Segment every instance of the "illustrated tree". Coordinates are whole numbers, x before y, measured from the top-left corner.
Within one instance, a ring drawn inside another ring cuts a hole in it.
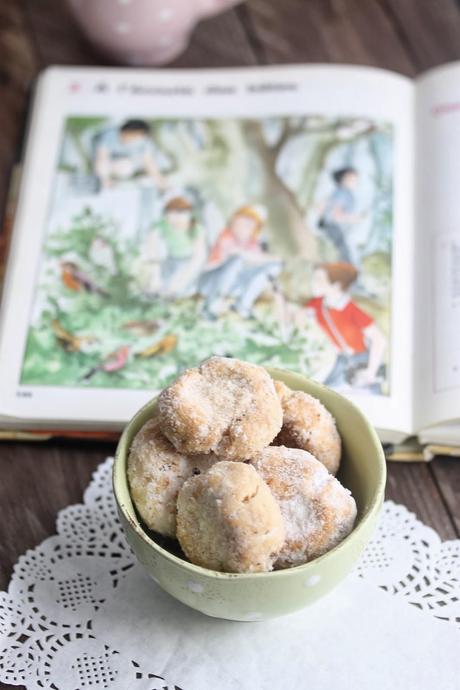
[[[88,131],[92,131],[96,132],[98,127],[100,127],[104,124],[106,119],[102,117],[69,117],[66,124],[67,133],[74,146],[74,150],[78,157],[82,171],[87,173],[91,172],[92,166],[91,152],[82,140],[82,136]]]
[[[281,231],[286,248],[295,256],[313,261],[318,258],[317,236],[308,224],[308,213],[312,206],[319,177],[330,154],[336,147],[346,145],[351,148],[358,140],[368,139],[369,150],[375,161],[375,187],[382,189],[385,183],[376,149],[376,135],[384,128],[364,119],[338,118],[334,119],[316,116],[270,118],[265,120],[246,119],[238,120],[151,120],[153,136],[159,148],[167,155],[169,168],[167,172],[173,180],[198,190],[202,197],[209,195],[227,217],[232,211],[232,199],[259,199],[266,205],[271,226]],[[82,143],[82,133],[101,125],[100,118],[69,118],[68,131],[80,155],[85,169],[89,167],[88,153]],[[285,158],[295,156],[302,171],[296,185],[286,179],[280,164]],[[277,137],[267,135],[267,122],[276,125]],[[372,234],[378,232],[379,219],[372,226]]]
[[[157,124],[156,133],[160,146],[167,150],[170,161],[170,174],[209,195],[227,214],[231,212],[231,199],[261,200],[267,208],[270,226],[276,228],[290,254],[313,261],[318,258],[317,238],[308,223],[308,213],[311,208],[319,178],[329,155],[336,147],[346,145],[352,147],[359,139],[371,136],[377,126],[369,121],[343,118],[334,120],[328,118],[310,117],[271,118],[264,121],[251,119],[193,121]],[[282,163],[294,155],[301,175],[295,185],[287,179]],[[270,126],[277,136],[268,133]]]
[[[341,119],[333,121],[315,117],[280,118],[279,135],[275,141],[268,141],[262,122],[258,120],[245,120],[243,126],[247,144],[263,162],[262,168],[264,177],[266,200],[275,225],[288,231],[291,248],[297,256],[314,260],[318,259],[318,250],[316,237],[307,223],[307,213],[312,204],[318,179],[330,152],[336,147],[345,143],[351,144],[360,138],[370,136],[376,125],[367,121],[352,121]],[[289,146],[305,147],[301,155],[302,165],[301,185],[295,191],[280,174],[280,158]],[[307,139],[310,145],[306,146]]]
[[[158,151],[167,163],[166,174],[177,189],[188,189],[198,206],[212,203],[218,211],[211,233],[211,240],[234,211],[236,206],[247,202],[258,201],[265,205],[268,213],[268,230],[273,229],[274,250],[292,256],[309,264],[319,259],[318,236],[311,224],[311,214],[319,181],[334,150],[345,151],[344,162],[353,163],[353,153],[358,143],[367,142],[369,156],[373,159],[375,195],[367,245],[387,250],[391,241],[391,208],[385,200],[391,197],[391,182],[382,167],[379,144],[388,134],[384,125],[378,125],[365,119],[316,116],[295,116],[260,119],[168,120],[151,120],[152,134]],[[73,118],[68,121],[69,135],[86,155],[82,143],[83,133],[101,125],[98,118]],[[295,176],[289,175],[289,166],[296,168]]]
[[[374,196],[373,205],[374,211],[365,245],[365,255],[377,251],[391,253],[391,235],[393,223],[393,206],[392,202],[393,196],[392,186],[393,182],[392,167],[384,165],[382,151],[388,140],[388,132],[384,126],[380,131],[376,131],[367,139],[369,155],[372,159],[374,167]]]

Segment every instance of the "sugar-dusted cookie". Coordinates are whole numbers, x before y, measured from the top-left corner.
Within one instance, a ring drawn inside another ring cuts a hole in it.
[[[350,492],[341,485],[339,481],[328,472],[324,465],[317,460],[309,452],[299,449],[290,449],[283,446],[272,446],[265,449],[250,462],[267,484],[278,502],[283,516],[286,533],[285,543],[275,564],[275,568],[284,568],[303,564],[329,551],[347,536],[352,530],[356,516],[356,504]]]
[[[129,455],[127,472],[131,496],[136,507],[145,524],[151,529],[163,535],[171,537],[176,537],[176,503],[179,490],[185,480],[208,469],[216,460],[214,455],[189,457],[178,452],[162,434],[159,419],[153,418],[144,425],[134,438]]]
[[[274,445],[283,445],[290,448],[299,448],[307,451],[325,465],[329,472],[335,475],[339,467],[341,455],[341,439],[333,416],[318,399],[302,391],[293,391],[280,381],[275,381],[275,387],[280,398],[283,410],[283,422],[282,429],[273,442]]]
[[[178,451],[186,453],[214,453],[227,460],[246,460],[272,442],[282,426],[282,408],[272,380],[262,367],[235,359],[213,356],[198,367],[187,370],[160,394],[158,401],[158,410],[163,432]]]
[[[183,550],[192,563],[217,571],[244,573],[270,571],[283,545],[285,533],[280,507],[265,482],[252,466],[239,462],[222,461],[215,464],[205,473],[187,480],[180,489],[177,504],[177,536]]]

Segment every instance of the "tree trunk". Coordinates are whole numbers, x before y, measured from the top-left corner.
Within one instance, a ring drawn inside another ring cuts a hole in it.
[[[311,231],[306,226],[304,215],[295,195],[279,176],[276,169],[277,157],[277,152],[270,149],[265,140],[260,121],[248,121],[243,125],[248,145],[260,161],[263,186],[265,188],[264,199],[269,215],[270,225],[276,228],[278,244],[292,255],[307,258],[312,261],[316,261],[318,252],[316,239]]]
[[[284,233],[294,255],[299,258],[306,258],[312,261],[316,261],[318,257],[318,250],[316,237],[309,229],[306,222],[305,216],[300,207],[296,197],[289,187],[286,186],[275,172],[267,171],[267,188],[269,203],[273,208],[272,216],[276,226]]]
[[[326,160],[329,153],[338,143],[336,138],[328,135],[319,140],[314,152],[310,157],[305,167],[303,175],[303,181],[302,188],[299,193],[299,202],[305,214],[312,206],[319,175],[323,171]]]

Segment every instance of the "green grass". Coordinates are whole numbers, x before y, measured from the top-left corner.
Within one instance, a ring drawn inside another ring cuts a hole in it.
[[[108,387],[138,389],[158,388],[166,385],[182,370],[213,354],[231,356],[270,366],[277,366],[312,374],[325,355],[325,342],[314,326],[300,333],[295,331],[287,344],[283,342],[277,323],[266,304],[256,307],[257,320],[244,320],[232,311],[213,322],[202,318],[200,300],[192,298],[168,304],[158,301],[133,300],[121,306],[107,298],[76,293],[67,297],[66,311],[45,310],[39,323],[30,329],[21,380],[22,384],[37,385]],[[99,371],[87,381],[82,381],[85,374],[121,345],[130,345],[130,356],[127,364],[120,372],[108,373]],[[95,340],[87,346],[84,352],[66,352],[57,340],[51,328],[52,318],[57,318],[64,328],[75,335],[91,337]],[[173,351],[144,359],[135,355],[168,334],[177,336],[177,346]],[[158,329],[154,334],[140,337],[122,326],[128,322],[147,319],[158,321]]]

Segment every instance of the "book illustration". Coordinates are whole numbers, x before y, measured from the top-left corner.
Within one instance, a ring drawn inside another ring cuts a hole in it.
[[[161,389],[184,368],[216,353],[301,372],[342,390],[379,395],[389,395],[391,290],[393,129],[389,124],[356,118],[307,115],[258,119],[128,119],[118,122],[102,117],[69,117],[65,122],[48,219],[44,232],[40,268],[21,374],[22,385]]]
[[[346,237],[349,229],[353,224],[357,224],[365,216],[354,213],[356,201],[354,192],[358,183],[358,171],[352,167],[346,167],[333,172],[332,177],[336,186],[325,201],[318,225],[335,247],[341,260],[347,263],[351,263],[352,259]]]
[[[312,290],[314,297],[306,304],[312,311],[318,324],[323,330],[332,344],[338,349],[334,365],[327,375],[324,384],[340,389],[347,384],[360,387],[366,386],[379,393],[379,380],[384,374],[384,366],[385,337],[372,316],[361,308],[349,295],[352,287],[359,275],[357,269],[351,264],[343,262],[319,264],[313,271]]]

